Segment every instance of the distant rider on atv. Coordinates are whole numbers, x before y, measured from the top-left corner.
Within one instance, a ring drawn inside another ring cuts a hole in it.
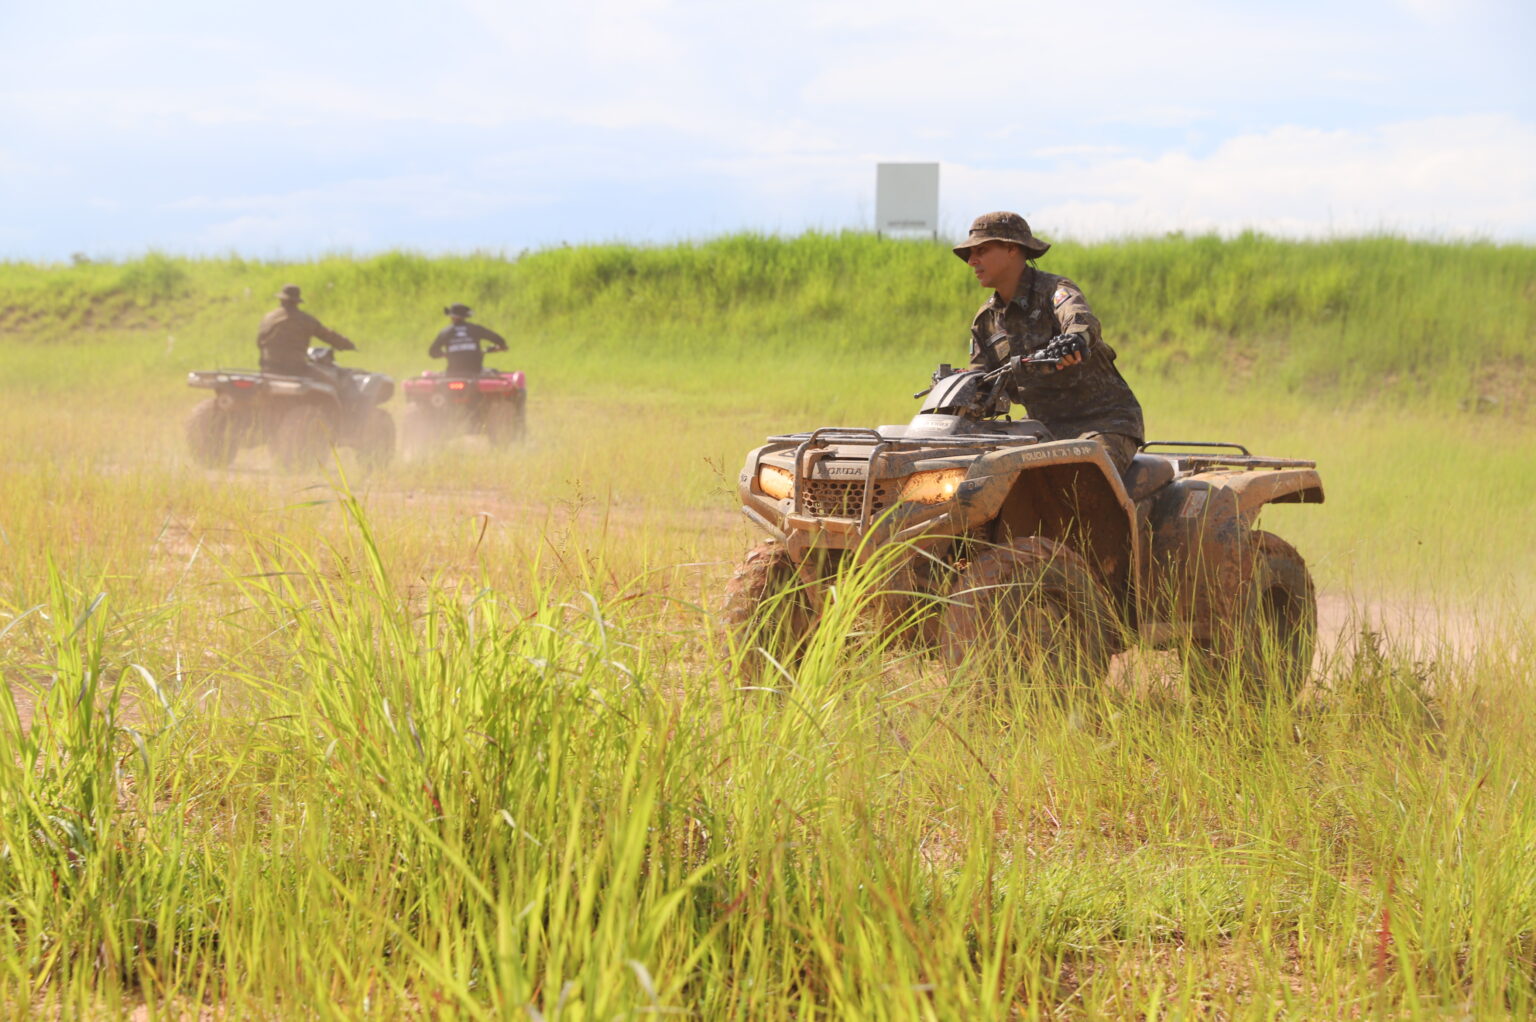
[[[468,321],[472,309],[463,303],[454,303],[444,308],[444,313],[450,317],[451,324],[443,329],[432,342],[428,353],[430,358],[447,358],[446,375],[454,377],[477,377],[482,372],[485,352],[481,348],[481,341],[489,342],[489,353],[503,352],[509,349],[505,339],[490,329]]]
[[[260,351],[260,367],[263,372],[315,378],[341,389],[344,384],[341,374],[333,367],[320,364],[307,357],[310,339],[322,340],[337,350],[356,350],[355,344],[343,335],[324,326],[313,316],[297,308],[303,301],[300,287],[289,283],[276,295],[281,305],[264,316],[259,327],[257,343]]]
[[[1010,399],[1025,406],[1030,417],[1042,422],[1058,440],[1080,437],[1097,439],[1122,475],[1145,437],[1141,406],[1115,365],[1116,351],[1102,339],[1100,324],[1077,285],[1069,279],[1037,270],[1031,263],[1051,246],[1034,237],[1026,221],[1014,212],[994,212],[976,218],[966,239],[952,250],[971,267],[980,285],[996,289],[972,322],[970,368],[992,371],[1021,358],[1057,357],[1054,371],[1040,373],[1016,364],[1010,383]]]

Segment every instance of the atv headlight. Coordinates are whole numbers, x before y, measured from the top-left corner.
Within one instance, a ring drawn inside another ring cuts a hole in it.
[[[922,504],[937,504],[951,499],[966,475],[966,469],[956,468],[917,473],[909,477],[904,481],[899,499],[903,502]]]
[[[794,492],[794,475],[788,471],[772,465],[762,465],[759,470],[757,480],[759,489],[767,495],[776,499],[785,499],[791,497]]]

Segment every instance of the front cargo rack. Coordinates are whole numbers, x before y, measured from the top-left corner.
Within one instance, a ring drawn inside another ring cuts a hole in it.
[[[970,434],[962,436],[909,438],[884,436],[877,429],[852,427],[822,427],[811,432],[770,436],[767,444],[793,445],[795,471],[794,514],[804,514],[805,487],[801,482],[809,477],[815,461],[829,453],[828,448],[837,445],[869,445],[869,450],[858,519],[860,530],[868,529],[873,515],[874,482],[878,460],[889,451],[929,448],[996,447],[1006,445],[1028,445],[1040,442],[1036,438],[1007,434]]]

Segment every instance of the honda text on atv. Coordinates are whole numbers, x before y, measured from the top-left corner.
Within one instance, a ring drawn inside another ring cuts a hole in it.
[[[520,441],[526,436],[526,378],[522,371],[504,372],[488,368],[473,376],[453,376],[429,370],[404,382],[407,407],[403,424],[403,446],[408,454],[423,451],[455,435],[481,433],[496,445]]]
[[[813,631],[840,565],[867,563],[883,551],[896,567],[879,595],[883,621],[936,647],[953,664],[985,662],[1089,682],[1106,677],[1110,658],[1136,638],[1152,646],[1178,648],[1202,678],[1231,667],[1254,686],[1269,678],[1287,696],[1299,688],[1310,668],[1316,628],[1315,590],[1303,559],[1291,545],[1254,525],[1266,504],[1323,502],[1321,479],[1312,461],[1254,456],[1237,443],[1144,443],[1122,478],[1095,439],[1055,440],[1038,421],[1008,421],[1003,373],[941,368],[919,412],[906,427],[831,428],[774,437],[748,455],[738,483],[744,513],[771,538],[750,550],[727,586],[726,620],[742,642],[792,656]]]
[[[336,367],[331,347],[311,347],[307,354],[330,378],[234,369],[190,372],[188,385],[213,390],[215,395],[196,406],[186,424],[187,441],[195,462],[211,469],[229,464],[242,447],[268,445],[277,463],[289,470],[307,469],[325,462],[333,445],[354,447],[366,467],[387,465],[395,449],[395,428],[390,414],[380,406],[394,393],[394,380],[386,374]]]

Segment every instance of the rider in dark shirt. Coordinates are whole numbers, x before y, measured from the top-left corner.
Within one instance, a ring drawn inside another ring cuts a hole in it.
[[[446,375],[458,377],[478,376],[483,370],[483,351],[481,345],[482,340],[491,344],[487,350],[492,353],[509,350],[506,341],[499,334],[480,325],[467,321],[472,311],[464,303],[454,303],[443,310],[451,318],[451,324],[439,333],[429,349],[429,358],[447,358]]]

